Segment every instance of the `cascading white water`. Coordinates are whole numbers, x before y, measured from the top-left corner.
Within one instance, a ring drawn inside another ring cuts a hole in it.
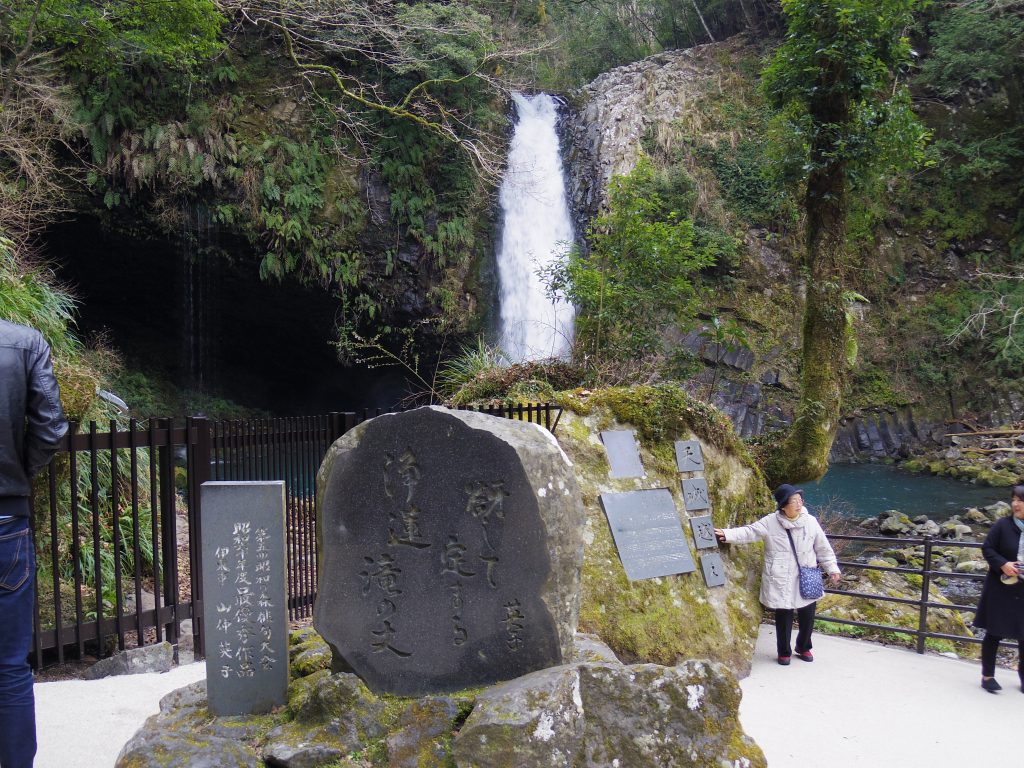
[[[565,191],[565,182],[556,128],[557,112],[555,100],[548,94],[529,96],[513,93],[518,116],[510,146],[507,169],[500,188],[502,230],[497,255],[500,292],[501,348],[514,361],[567,356],[572,342],[574,308],[564,301],[551,302],[537,273],[570,247],[574,233]]]

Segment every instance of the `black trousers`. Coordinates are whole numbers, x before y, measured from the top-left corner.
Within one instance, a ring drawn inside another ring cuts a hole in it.
[[[799,626],[795,648],[798,653],[810,651],[812,647],[811,639],[816,609],[816,602],[813,602],[799,609],[775,609],[775,619],[778,656],[792,656],[791,637],[794,615],[796,614]]]
[[[997,651],[999,643],[1004,639],[987,631],[982,642],[981,660],[982,662],[982,675],[985,677],[992,677],[995,673]],[[1024,640],[1018,640],[1018,672],[1020,676],[1022,684],[1024,684]]]

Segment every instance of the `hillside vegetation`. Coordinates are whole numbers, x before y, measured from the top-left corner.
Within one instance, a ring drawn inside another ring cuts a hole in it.
[[[189,212],[201,207],[223,234],[210,254],[273,281],[292,274],[337,298],[336,344],[343,358],[357,354],[361,338],[431,350],[443,336],[471,341],[483,330],[489,299],[486,268],[493,249],[495,183],[500,176],[508,125],[507,92],[514,88],[549,88],[569,95],[601,73],[660,52],[730,39],[686,118],[643,139],[643,163],[610,184],[609,203],[553,283],[581,306],[579,350],[561,384],[679,379],[711,398],[720,386],[718,369],[678,339],[699,332],[704,344],[774,353],[786,386],[770,393],[783,411],[807,413],[822,396],[798,404],[800,320],[811,262],[805,261],[808,171],[835,161],[848,170],[845,221],[832,266],[842,275],[829,299],[835,360],[844,410],[916,403],[949,417],[984,416],[1024,361],[1021,176],[1024,147],[1024,5],[1018,0],[966,0],[922,6],[893,1],[895,44],[874,63],[856,44],[872,40],[870,3],[745,0],[640,0],[464,0],[460,2],[173,0],[155,6],[119,0],[13,0],[0,7],[0,220],[10,270],[33,285],[53,221],[90,216],[110,232],[176,240],[188,234]],[[854,96],[850,132],[814,149],[812,100],[799,102],[819,70],[813,59],[784,73],[770,61],[798,17],[813,36],[832,12],[842,21],[842,49],[828,53],[863,66],[851,87],[910,96],[905,101]],[[39,317],[6,302],[4,315],[28,322]],[[883,124],[894,126],[881,153],[873,142]],[[903,106],[918,123],[893,119]],[[774,266],[763,259],[765,248],[782,261]]]

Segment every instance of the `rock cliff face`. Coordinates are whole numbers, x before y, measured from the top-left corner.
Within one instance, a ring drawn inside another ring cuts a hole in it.
[[[634,168],[643,142],[649,131],[657,131],[687,117],[690,108],[700,95],[704,84],[721,72],[720,58],[743,46],[737,37],[728,41],[663,53],[604,73],[582,89],[575,97],[576,111],[567,122],[569,184],[571,199],[580,224],[586,224],[605,203],[608,185],[612,176],[627,174]]]
[[[702,123],[699,107],[710,85],[718,82],[727,70],[727,63],[749,44],[740,37],[722,42],[663,53],[602,74],[575,96],[576,110],[566,123],[568,183],[578,229],[581,233],[606,204],[608,185],[613,176],[628,174],[635,166],[645,143],[660,135],[667,135],[683,124],[689,132],[716,138]],[[710,399],[733,419],[738,434],[746,438],[788,423],[788,413],[777,405],[771,391],[792,391],[797,383],[792,371],[797,352],[794,333],[787,343],[759,356],[747,348],[723,348],[708,342],[698,328],[669,342],[687,349],[709,366],[708,373],[696,376],[691,389],[712,392]],[[758,273],[780,284],[799,284],[799,278],[789,266],[789,258],[763,230],[751,227],[743,236],[743,248]],[[716,366],[727,375],[717,376],[709,371]],[[791,319],[778,317],[779,323],[790,323]]]
[[[750,87],[750,76],[737,76],[741,60],[756,61],[755,41],[738,36],[725,41],[664,53],[604,73],[573,96],[573,112],[564,125],[569,190],[579,232],[606,206],[610,179],[631,172],[642,153],[686,156],[685,166],[698,179],[700,194],[713,198],[723,196],[705,156],[689,143],[737,148],[737,136],[723,130],[708,113],[738,79]],[[742,266],[738,281],[711,302],[705,318],[723,310],[731,314],[739,303],[758,298],[770,307],[758,316],[746,312],[748,333],[752,326],[770,327],[771,343],[724,349],[708,341],[707,327],[667,335],[668,347],[686,349],[706,367],[686,384],[689,390],[712,402],[733,419],[737,435],[749,437],[786,426],[791,420],[799,386],[801,274],[798,268],[799,230],[783,236],[754,225],[732,211],[728,225],[740,243]],[[1024,418],[1024,403],[1009,385],[970,380],[970,392],[951,393],[950,399],[919,397],[915,403],[895,397],[865,404],[852,397],[832,452],[832,461],[904,458],[946,446],[947,422],[960,418],[961,401],[970,401],[978,424],[1008,424]],[[884,337],[885,322],[900,322],[902,311],[912,312],[911,304],[970,276],[963,246],[952,244],[942,253],[928,232],[912,232],[905,227],[879,226],[876,259],[878,265],[899,265],[895,272],[906,276],[902,294],[891,297],[890,319],[880,321],[875,303],[855,306],[862,350],[874,346],[875,358],[869,352],[860,356],[883,371],[891,338]],[[777,311],[771,306],[783,292],[791,297],[791,312]]]

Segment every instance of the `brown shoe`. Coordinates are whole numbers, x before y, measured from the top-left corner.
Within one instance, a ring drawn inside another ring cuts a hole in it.
[[[790,665],[791,661],[791,656],[778,656],[777,660],[779,665]]]

